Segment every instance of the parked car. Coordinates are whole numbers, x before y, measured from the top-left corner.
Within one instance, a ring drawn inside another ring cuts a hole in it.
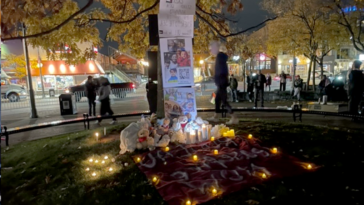
[[[1,75],[1,95],[2,99],[6,99],[10,101],[11,102],[17,102],[28,97],[28,94],[25,87],[20,85],[14,84],[11,83],[8,76],[2,72]]]
[[[116,95],[115,96],[115,97],[122,98],[126,97],[127,90],[122,90],[124,89],[128,89],[132,91],[133,92],[135,92],[135,84],[131,82],[128,82],[124,83],[111,83],[110,85],[112,90],[118,90],[112,94]],[[68,93],[75,94],[76,102],[78,102],[80,101],[82,97],[86,97],[85,92],[85,84],[87,80],[86,78],[83,82],[78,85],[72,86],[69,87],[65,89],[65,92]],[[94,82],[97,88],[100,87],[99,79],[98,78],[94,78]]]

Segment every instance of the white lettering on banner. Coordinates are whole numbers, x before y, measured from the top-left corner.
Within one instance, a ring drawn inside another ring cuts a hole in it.
[[[158,17],[159,36],[162,37],[173,37],[177,36],[186,37],[193,37],[194,29],[194,25],[193,16],[191,15],[172,15],[162,14],[164,15],[159,14]]]
[[[164,14],[183,15],[194,15],[196,10],[196,0],[162,0],[160,1],[159,14]]]

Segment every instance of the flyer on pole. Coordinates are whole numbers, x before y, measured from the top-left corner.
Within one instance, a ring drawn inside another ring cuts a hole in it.
[[[163,85],[165,87],[179,87],[194,86],[193,60],[192,42],[192,38],[164,38],[160,40],[161,64],[162,69]]]
[[[170,119],[178,118],[180,116],[186,116],[190,120],[194,120],[197,116],[197,114],[195,92],[194,88],[164,88],[164,100],[165,116]]]
[[[196,10],[196,0],[162,0],[160,1],[159,14],[183,15],[194,15]]]

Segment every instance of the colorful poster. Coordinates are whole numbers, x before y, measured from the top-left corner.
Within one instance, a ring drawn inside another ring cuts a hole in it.
[[[196,0],[161,0],[160,2],[159,13],[162,14],[182,15],[193,15],[195,14],[196,6]]]
[[[161,60],[163,81],[163,87],[171,87],[192,86],[194,85],[193,62],[192,43],[192,39],[176,38],[167,38],[163,39],[160,39]]]
[[[162,14],[158,14],[158,20],[159,36],[160,38],[167,37],[174,37],[178,36],[183,37],[189,37],[193,38],[194,30],[194,16],[192,15],[180,15]]]
[[[164,104],[165,112],[165,116],[168,118],[172,119],[177,118],[180,116],[187,116],[189,120],[195,120],[195,119],[197,115],[196,103],[195,92],[193,88],[164,88],[164,98],[165,106]]]

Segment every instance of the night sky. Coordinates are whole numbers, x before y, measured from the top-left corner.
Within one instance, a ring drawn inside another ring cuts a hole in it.
[[[267,11],[262,10],[260,4],[263,0],[242,0],[242,2],[244,6],[244,10],[236,14],[234,15],[236,16],[231,16],[232,19],[236,20],[240,21],[239,22],[235,24],[231,24],[232,28],[237,30],[242,30],[256,25],[260,23],[270,16],[269,15]],[[104,40],[106,36],[107,30],[107,28],[111,25],[108,23],[97,23],[97,27],[99,28],[100,32],[100,38]],[[104,47],[100,49],[100,52],[107,55],[108,50],[108,46],[115,47],[113,48],[118,48],[118,44],[115,42],[105,42]],[[101,3],[99,2],[94,2],[90,9],[103,7]],[[85,4],[85,1],[80,1],[80,0],[77,2],[83,2],[78,5],[81,7]],[[105,8],[105,12],[107,11]]]

